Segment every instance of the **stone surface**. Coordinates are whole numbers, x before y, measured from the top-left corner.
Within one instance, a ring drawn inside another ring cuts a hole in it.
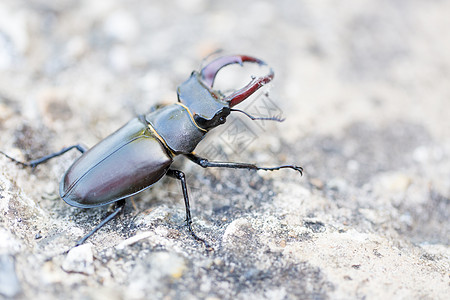
[[[184,224],[185,213],[179,182],[167,178],[128,201],[123,214],[95,234],[84,247],[72,248],[77,240],[91,230],[109,211],[108,207],[85,210],[68,206],[59,198],[58,187],[61,176],[79,154],[74,151],[31,170],[15,164],[0,154],[0,298],[29,299],[374,299],[448,299],[449,291],[450,254],[450,121],[450,41],[445,34],[450,25],[448,1],[260,1],[98,1],[21,1],[5,0],[0,2],[0,150],[20,160],[32,160],[78,142],[90,147],[136,115],[147,112],[154,104],[176,102],[176,87],[201,65],[204,57],[221,48],[225,54],[242,53],[265,59],[276,73],[268,95],[261,94],[238,105],[251,114],[284,115],[284,123],[253,122],[241,114],[232,115],[226,124],[208,135],[195,152],[214,160],[255,162],[265,166],[294,163],[305,167],[303,178],[291,170],[271,172],[217,169],[205,170],[181,159],[174,166],[186,172],[190,193],[194,227],[198,235],[208,241],[215,251],[209,252],[189,234]],[[224,92],[246,83],[251,75],[266,71],[250,65],[226,68],[216,82]]]

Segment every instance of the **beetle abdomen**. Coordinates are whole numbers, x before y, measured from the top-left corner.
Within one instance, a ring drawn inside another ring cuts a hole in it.
[[[153,134],[145,124],[135,118],[85,153],[71,166],[62,179],[60,186],[60,195],[64,201],[73,206],[87,208],[105,205],[133,195],[147,188],[164,176],[173,161],[161,143]]]

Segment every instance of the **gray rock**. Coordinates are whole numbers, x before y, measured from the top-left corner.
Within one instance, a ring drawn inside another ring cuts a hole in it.
[[[8,298],[12,298],[16,296],[21,292],[22,288],[19,280],[17,276],[14,259],[12,255],[0,254],[0,294]]]

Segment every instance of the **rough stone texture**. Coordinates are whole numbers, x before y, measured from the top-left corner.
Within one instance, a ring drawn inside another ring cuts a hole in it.
[[[0,156],[0,298],[32,299],[329,299],[447,299],[449,294],[450,182],[450,40],[446,36],[450,23],[450,1],[208,1],[204,0],[156,1],[30,1],[4,0],[0,2],[0,150],[22,160],[34,159],[80,141],[90,147],[136,114],[147,112],[153,104],[176,101],[176,88],[207,55],[220,48],[227,53],[246,53],[266,60],[277,73],[269,95],[244,102],[239,107],[253,113],[262,112],[268,103],[274,114],[284,113],[285,123],[253,122],[238,114],[204,141],[197,152],[214,159],[255,162],[261,165],[296,163],[306,168],[303,178],[289,170],[268,173],[237,170],[205,170],[182,160],[176,163],[188,176],[196,232],[216,249],[210,253],[190,236],[183,224],[184,210],[179,182],[167,178],[129,201],[123,214],[96,234],[82,248],[72,249],[74,242],[94,227],[108,213],[108,207],[86,210],[70,207],[58,198],[59,179],[78,154],[73,152],[30,170]],[[232,81],[236,74],[259,68],[232,68],[220,76],[225,90],[238,87]]]

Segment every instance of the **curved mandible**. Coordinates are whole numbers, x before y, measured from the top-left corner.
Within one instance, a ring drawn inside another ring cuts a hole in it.
[[[230,108],[238,104],[249,97],[250,96],[254,93],[260,88],[272,80],[274,76],[274,73],[272,69],[270,69],[270,73],[267,75],[263,77],[255,78],[248,84],[244,87],[228,96],[221,100],[224,101],[229,102],[229,104]]]
[[[242,66],[244,62],[252,62],[257,63],[260,65],[265,65],[265,62],[256,58],[244,55],[234,55],[232,56],[228,56],[220,57],[214,60],[204,67],[201,71],[201,79],[208,87],[212,88],[213,84],[214,84],[214,80],[219,70],[224,67],[231,64],[239,64]]]
[[[244,62],[249,62],[256,63],[260,65],[267,65],[264,61],[250,56],[244,55],[235,55],[231,56],[226,56],[218,58],[214,60],[204,67],[201,71],[201,79],[208,87],[212,88],[216,76],[219,70],[224,67],[230,64],[234,64],[238,63],[242,66]],[[222,100],[230,103],[230,107],[233,107],[247,98],[264,85],[271,81],[274,77],[274,73],[271,68],[269,74],[263,77],[255,78],[247,85],[241,89],[224,98]]]

